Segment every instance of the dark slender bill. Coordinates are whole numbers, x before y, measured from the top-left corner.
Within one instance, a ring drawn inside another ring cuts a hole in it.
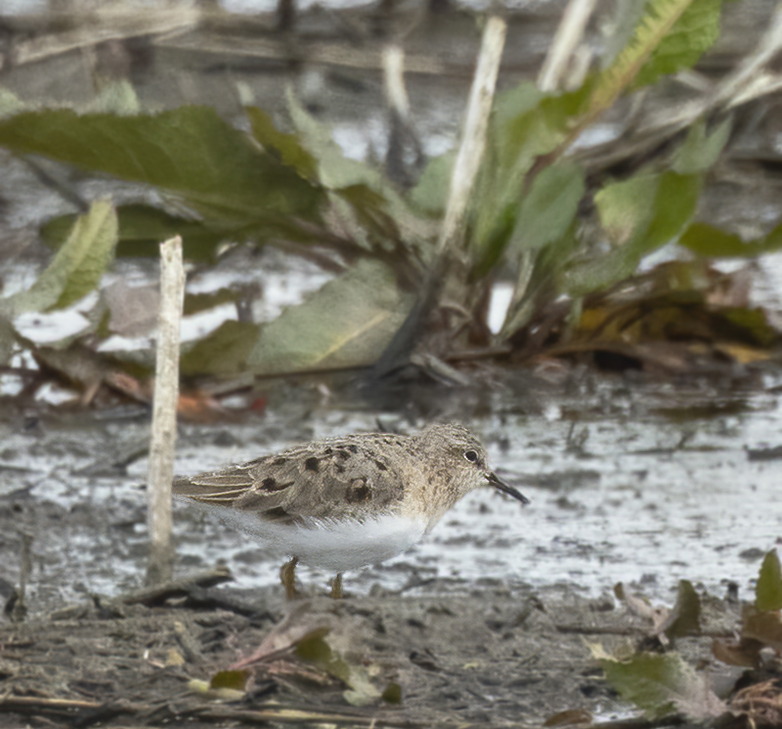
[[[516,489],[503,482],[494,472],[487,474],[487,479],[490,485],[520,501],[523,504],[528,504],[530,503],[529,499],[522,494]]]

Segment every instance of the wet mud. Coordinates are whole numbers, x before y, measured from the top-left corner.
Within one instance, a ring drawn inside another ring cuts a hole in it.
[[[221,423],[180,426],[177,472],[192,473],[274,452],[300,441],[382,427],[409,431],[431,420],[463,420],[486,442],[491,466],[533,500],[528,508],[487,491],[461,501],[422,544],[393,561],[345,574],[346,601],[326,599],[330,575],[310,569],[299,572],[304,601],[286,604],[278,578],[282,557],[188,505],[175,507],[176,578],[227,565],[235,580],[211,587],[184,588],[142,605],[126,599],[143,587],[147,551],[144,492],[148,413],[140,408],[82,413],[6,409],[0,424],[0,593],[7,609],[0,622],[0,726],[139,726],[181,722],[189,726],[236,726],[245,722],[314,723],[401,725],[535,726],[559,711],[580,710],[597,719],[626,716],[630,710],[605,684],[584,640],[611,647],[640,640],[648,626],[613,599],[611,588],[617,581],[661,604],[672,605],[679,577],[691,579],[708,606],[702,637],[679,642],[676,649],[712,669],[709,648],[713,635],[729,635],[739,624],[738,602],[719,600],[730,591],[750,600],[760,560],[779,534],[780,516],[773,508],[780,437],[778,395],[774,387],[714,389],[703,382],[688,389],[572,374],[566,387],[524,380],[483,391],[431,391],[428,398],[410,393],[409,407],[379,408],[308,385],[270,387],[265,415],[234,415]],[[190,679],[205,681],[251,653],[282,625],[324,630],[348,665],[361,666],[379,693],[398,685],[402,702],[390,705],[375,696],[367,707],[348,704],[344,681],[314,676],[304,664],[257,672],[241,698],[219,699],[190,688]]]
[[[172,725],[229,727],[264,722],[304,725],[318,723],[367,726],[538,726],[558,712],[578,710],[581,716],[606,719],[627,715],[627,709],[602,679],[584,641],[599,642],[609,648],[640,639],[648,625],[605,598],[590,601],[564,588],[540,591],[510,590],[497,580],[487,580],[465,592],[450,594],[451,586],[433,581],[424,588],[403,594],[380,593],[337,601],[321,596],[285,604],[277,587],[243,593],[225,586],[196,590],[155,607],[96,601],[20,624],[0,626],[0,707],[3,727],[50,726],[127,726]],[[191,689],[191,679],[206,681],[254,651],[282,622],[284,634],[300,628],[328,630],[327,638],[347,664],[361,666],[379,692],[389,686],[399,687],[392,704],[376,698],[369,706],[353,707],[347,702],[344,681],[322,679],[305,660],[267,662],[251,671],[246,693],[229,701]],[[704,637],[681,640],[677,646],[685,655],[707,659],[712,635],[727,635],[738,620],[738,606],[713,600],[703,627]]]

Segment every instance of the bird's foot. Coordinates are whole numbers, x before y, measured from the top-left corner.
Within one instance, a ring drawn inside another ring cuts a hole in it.
[[[332,599],[343,599],[344,596],[342,586],[342,574],[338,573],[332,582],[331,591],[330,595]]]
[[[280,578],[286,593],[286,598],[289,600],[293,600],[298,599],[301,595],[295,585],[295,569],[298,563],[298,558],[294,557],[283,565],[280,570]]]

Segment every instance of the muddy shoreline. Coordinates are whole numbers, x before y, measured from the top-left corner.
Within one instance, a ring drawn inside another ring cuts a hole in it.
[[[628,708],[606,684],[584,641],[600,643],[609,649],[641,638],[649,626],[607,597],[589,601],[564,588],[533,592],[507,589],[500,580],[487,580],[468,591],[456,593],[437,581],[407,593],[351,596],[341,602],[318,596],[286,604],[278,587],[248,592],[225,586],[203,589],[171,599],[168,606],[149,607],[97,600],[25,623],[0,626],[0,675],[5,698],[0,698],[3,726],[10,728],[30,726],[146,726],[153,724],[232,727],[256,722],[265,712],[300,711],[303,725],[309,713],[331,716],[329,723],[383,726],[538,726],[558,712],[577,709],[585,717],[604,720],[628,716]],[[289,667],[256,671],[246,696],[234,701],[221,700],[187,689],[190,679],[204,680],[250,653],[284,620],[285,629],[328,627],[328,638],[348,663],[363,666],[379,688],[396,683],[401,689],[401,703],[391,704],[378,700],[357,709],[347,704],[341,682],[318,685]],[[738,604],[709,599],[703,622],[703,636],[677,641],[677,649],[688,658],[708,660],[712,635],[728,635],[738,622]]]
[[[215,424],[180,426],[177,471],[194,472],[274,451],[292,443],[385,425],[410,430],[424,421],[461,419],[479,432],[498,471],[532,498],[531,507],[510,509],[501,496],[462,502],[422,545],[392,561],[345,575],[346,600],[337,603],[325,597],[329,575],[303,569],[304,602],[285,604],[278,580],[279,558],[195,509],[176,508],[177,576],[228,565],[236,577],[232,583],[173,594],[151,606],[125,604],[122,597],[142,586],[147,547],[143,491],[148,415],[142,408],[97,413],[42,413],[25,407],[0,419],[3,447],[0,455],[0,589],[5,603],[26,573],[27,620],[17,624],[0,617],[0,679],[2,726],[138,726],[157,724],[230,727],[266,719],[307,725],[315,712],[327,723],[390,726],[537,726],[557,712],[575,710],[600,722],[636,714],[608,687],[584,640],[611,648],[640,641],[649,625],[617,602],[609,589],[615,581],[671,607],[679,576],[693,580],[705,606],[701,637],[677,641],[676,650],[714,675],[726,670],[710,657],[711,637],[731,634],[740,622],[738,602],[720,599],[730,585],[749,600],[760,560],[778,531],[779,515],[760,506],[776,486],[773,446],[778,443],[778,395],[772,387],[718,392],[703,383],[688,389],[614,379],[573,380],[564,388],[526,381],[512,399],[508,390],[430,392],[430,399],[410,397],[411,407],[385,410],[306,386],[269,390],[266,413]],[[248,654],[281,625],[327,627],[348,662],[366,669],[379,693],[392,683],[401,687],[402,703],[390,706],[377,699],[357,710],[346,703],[344,684],[258,674],[244,698],[223,703],[188,688],[190,679],[204,681]],[[741,501],[765,524],[761,530],[736,529]],[[30,537],[29,570],[25,573],[25,539]],[[710,508],[727,516],[715,523]]]

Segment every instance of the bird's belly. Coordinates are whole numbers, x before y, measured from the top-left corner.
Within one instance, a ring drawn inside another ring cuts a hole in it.
[[[384,561],[401,553],[419,541],[426,534],[427,520],[392,514],[387,514],[361,521],[354,520],[340,521],[325,519],[311,519],[304,524],[280,524],[259,519],[255,514],[217,507],[210,507],[217,515],[256,537],[270,547],[289,556],[295,556],[304,564],[340,572]]]

